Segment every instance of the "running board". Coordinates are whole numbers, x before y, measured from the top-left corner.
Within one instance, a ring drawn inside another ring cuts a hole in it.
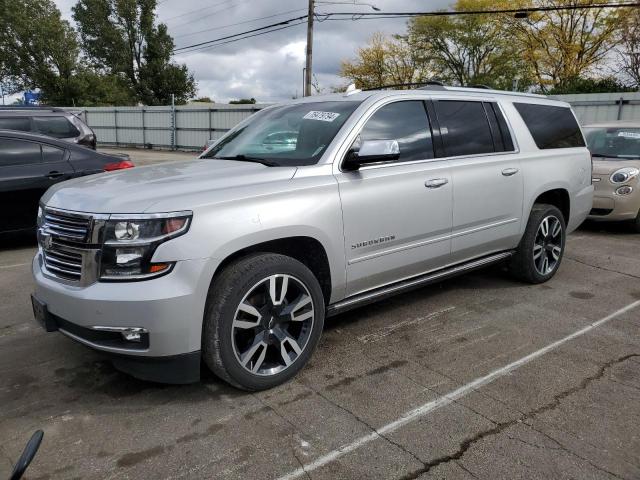
[[[332,316],[354,308],[369,304],[390,296],[417,288],[442,280],[466,273],[507,259],[513,255],[515,251],[508,251],[491,255],[426,274],[415,277],[359,294],[353,296],[328,306],[327,311],[327,316]]]

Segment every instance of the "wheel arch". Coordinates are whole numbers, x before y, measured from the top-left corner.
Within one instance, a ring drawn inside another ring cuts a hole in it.
[[[529,214],[532,207],[536,204],[549,204],[558,208],[564,217],[565,225],[569,224],[571,213],[571,200],[570,195],[567,189],[562,187],[558,187],[556,188],[551,188],[539,193],[535,198],[532,204],[530,205]]]

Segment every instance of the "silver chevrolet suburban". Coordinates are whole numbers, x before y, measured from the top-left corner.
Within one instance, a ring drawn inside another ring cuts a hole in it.
[[[550,280],[560,267],[567,235],[583,221],[592,208],[591,158],[570,105],[534,95],[432,85],[424,89],[361,91],[307,98],[265,108],[235,127],[194,161],[157,165],[75,179],[51,188],[42,198],[38,221],[39,248],[32,265],[36,286],[32,299],[35,315],[48,331],[57,331],[92,348],[109,354],[116,367],[142,379],[173,383],[185,383],[199,380],[201,361],[219,377],[241,389],[258,390],[273,387],[293,377],[309,359],[320,338],[325,317],[398,293],[498,262],[504,262],[518,280],[536,284]]]

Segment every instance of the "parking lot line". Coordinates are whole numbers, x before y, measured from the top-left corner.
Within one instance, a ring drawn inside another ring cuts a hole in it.
[[[615,318],[632,310],[640,305],[640,299],[593,323],[505,366],[495,370],[427,403],[405,413],[396,420],[330,452],[307,464],[279,478],[278,480],[292,480],[333,462],[339,458],[377,439],[381,438],[420,418],[465,396],[479,388],[505,375],[559,347],[565,343],[583,335]]]
[[[0,269],[4,269],[13,268],[31,265],[31,262],[27,262],[27,263],[14,264],[8,265],[0,265]]]

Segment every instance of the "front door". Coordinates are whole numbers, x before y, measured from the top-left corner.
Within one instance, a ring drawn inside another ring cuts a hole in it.
[[[435,159],[431,131],[424,102],[417,100],[403,100],[383,105],[372,115],[362,129],[357,142],[372,140],[397,140],[400,147],[400,157],[397,161],[363,166],[357,171],[344,171],[337,174],[343,211],[345,244],[347,263],[347,296],[356,294],[441,267],[449,263],[452,214],[452,186],[450,170],[446,161]]]

